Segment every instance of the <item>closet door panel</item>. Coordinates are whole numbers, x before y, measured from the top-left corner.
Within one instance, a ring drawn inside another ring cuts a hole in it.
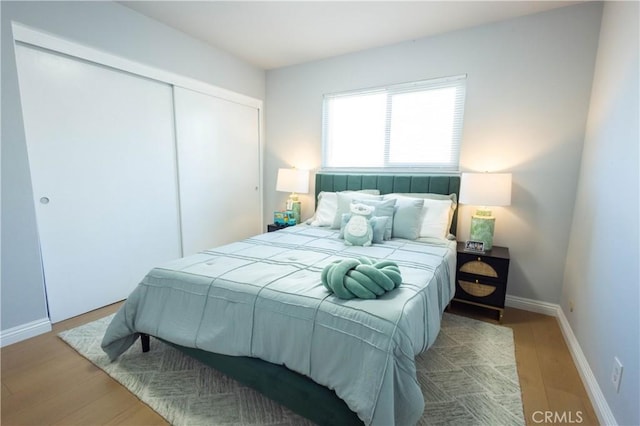
[[[260,163],[259,140],[259,116],[258,109],[178,87],[174,87],[175,108],[183,249],[186,255],[261,233]]]
[[[181,256],[180,245],[173,110],[171,86],[130,74],[18,44],[16,51],[23,113],[50,317],[53,323],[126,298],[151,267]]]

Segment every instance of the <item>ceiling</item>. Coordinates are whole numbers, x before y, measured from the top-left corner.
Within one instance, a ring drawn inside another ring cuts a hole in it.
[[[260,68],[268,70],[420,38],[540,12],[579,3],[578,1],[327,1],[119,1],[125,6],[236,56]]]

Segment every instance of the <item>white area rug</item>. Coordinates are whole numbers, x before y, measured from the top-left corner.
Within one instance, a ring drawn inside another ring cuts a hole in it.
[[[115,362],[111,363],[99,346],[111,316],[84,325],[61,333],[60,337],[80,353],[124,386],[168,421],[176,425],[308,425],[313,424],[267,398],[157,340],[153,340],[150,352],[143,354],[139,343],[135,344]],[[417,357],[418,377],[425,400],[425,410],[420,425],[525,425],[511,329],[445,313],[441,331],[432,348]]]

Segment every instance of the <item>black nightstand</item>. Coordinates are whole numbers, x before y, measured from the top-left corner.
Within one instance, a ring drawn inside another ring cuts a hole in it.
[[[465,251],[463,242],[458,242],[457,249],[456,290],[454,301],[471,304],[498,311],[500,321],[502,321],[504,310],[510,258],[508,247],[493,246],[491,250],[481,253]]]
[[[268,224],[267,227],[267,232],[273,232],[287,227],[287,225]]]

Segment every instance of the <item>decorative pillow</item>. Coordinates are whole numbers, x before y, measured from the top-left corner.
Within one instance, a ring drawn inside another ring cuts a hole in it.
[[[396,201],[396,199],[379,200],[363,199],[357,199],[352,201],[376,207],[374,212],[372,216],[381,218],[383,217],[387,217],[386,226],[383,238],[384,240],[388,240],[391,238],[392,232],[393,219]]]
[[[339,229],[341,224],[342,214],[350,212],[351,203],[355,198],[360,200],[365,199],[378,200],[382,200],[382,196],[378,195],[374,195],[363,192],[355,192],[351,191],[347,192],[346,191],[337,193],[337,211],[332,223],[331,228],[334,229]]]
[[[327,192],[323,191],[318,194],[318,199],[316,211],[313,217],[307,220],[306,223],[312,226],[332,226],[337,213],[337,192]],[[372,194],[379,195],[379,190],[363,190],[359,191],[344,191],[347,193],[354,192],[352,193]]]
[[[423,213],[420,233],[420,237],[448,238],[454,213],[457,207],[457,197],[455,193],[449,195],[428,193],[395,193],[385,195],[383,199],[391,199],[401,197],[419,199],[424,199]]]
[[[351,299],[355,298],[374,299],[400,286],[402,282],[402,277],[397,263],[386,260],[378,262],[365,257],[359,257],[358,259],[348,258],[337,260],[325,266],[321,273],[321,282],[330,292],[342,299]]]
[[[318,204],[314,216],[305,222],[312,226],[329,226],[331,225],[337,209],[337,194],[334,192],[320,192],[318,195]]]
[[[392,238],[401,238],[413,240],[417,239],[420,234],[420,230],[422,215],[422,211],[424,204],[424,200],[411,198],[399,197],[396,200],[395,210],[393,219],[392,234]]]
[[[441,200],[451,200],[452,204],[452,211],[457,207],[457,194],[453,193],[447,195],[443,194],[429,193],[394,193],[392,194],[387,194],[382,198],[386,199],[390,197],[399,196],[410,198],[428,199]]]
[[[351,216],[344,229],[344,236],[345,244],[348,245],[361,246],[366,247],[372,245],[373,235],[373,230],[369,219],[370,219],[375,209],[374,207],[362,204],[352,204],[350,208],[351,212]]]
[[[445,239],[449,233],[451,213],[451,200],[446,200],[424,199],[423,216],[420,231],[420,237],[431,237]]]
[[[387,226],[391,227],[392,223],[392,217],[375,217],[375,216],[370,219],[370,222],[373,228],[373,243],[383,243],[385,239],[386,232]]]
[[[377,217],[373,216],[369,221],[372,227],[373,231],[373,236],[372,243],[384,243],[384,237],[387,226],[387,223],[392,224],[392,217]],[[344,239],[344,229],[348,221],[351,217],[351,213],[347,213],[342,215],[341,228],[339,238]]]

